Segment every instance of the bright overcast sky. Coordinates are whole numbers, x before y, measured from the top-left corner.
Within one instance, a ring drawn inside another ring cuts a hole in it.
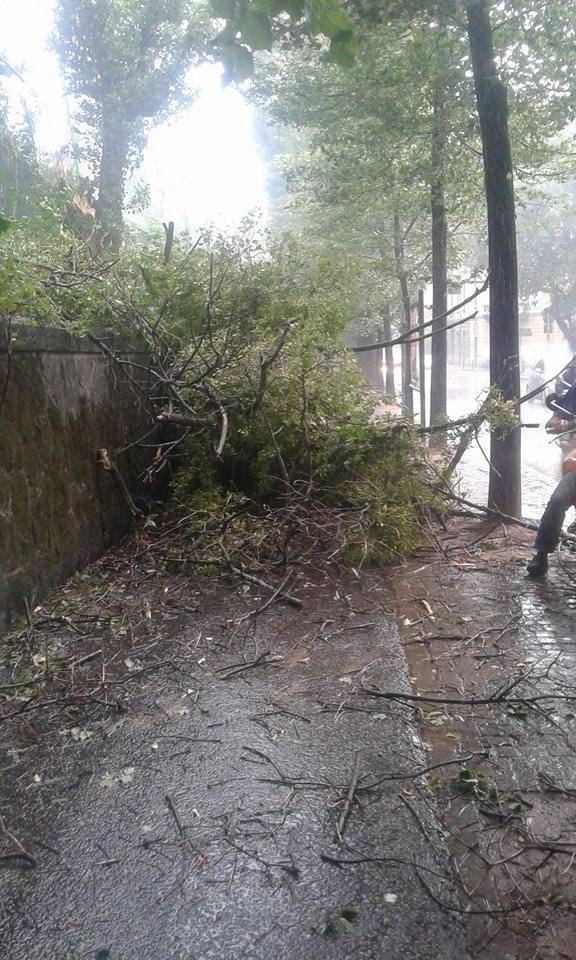
[[[166,219],[173,219],[178,226],[196,226],[208,222],[223,226],[234,224],[243,216],[266,206],[264,165],[256,149],[252,121],[252,108],[235,88],[221,86],[218,66],[206,65],[195,72],[194,82],[201,90],[199,98],[185,115],[152,131],[141,175],[150,185],[153,211]],[[50,32],[54,0],[0,0],[2,19],[0,47],[12,65],[20,69],[29,86],[25,87],[17,80],[10,81],[10,88],[15,97],[24,96],[37,115],[37,138],[40,149],[45,152],[55,152],[67,139],[67,106],[60,81],[56,57],[46,48]]]

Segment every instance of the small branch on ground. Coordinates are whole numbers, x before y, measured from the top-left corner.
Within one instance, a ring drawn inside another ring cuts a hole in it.
[[[343,808],[336,826],[336,832],[338,840],[342,842],[343,836],[360,777],[360,772],[361,752],[357,752],[352,777]]]

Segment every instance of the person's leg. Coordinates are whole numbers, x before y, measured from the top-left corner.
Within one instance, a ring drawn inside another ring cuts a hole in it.
[[[566,513],[570,506],[576,505],[576,473],[568,473],[561,480],[557,486],[548,503],[540,523],[534,546],[536,552],[534,557],[528,565],[528,573],[533,576],[542,576],[547,572],[548,564],[548,555],[555,550],[559,542]]]

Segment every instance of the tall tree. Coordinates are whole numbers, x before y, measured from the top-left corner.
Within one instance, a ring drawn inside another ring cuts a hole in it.
[[[122,216],[126,176],[137,160],[144,142],[147,125],[161,119],[190,99],[185,85],[187,69],[206,54],[212,18],[201,0],[58,0],[54,43],[69,90],[79,101],[79,125],[83,133],[85,155],[91,165],[97,186],[96,214],[104,244],[115,250],[119,248],[122,232]]]
[[[432,279],[432,317],[437,318],[433,326],[434,335],[431,339],[432,361],[430,399],[430,425],[437,425],[447,418],[447,337],[445,316],[447,308],[448,264],[448,221],[446,197],[446,176],[448,137],[448,104],[449,92],[447,86],[448,58],[443,36],[444,28],[443,19],[440,15],[437,33],[440,39],[436,46],[436,68],[432,76],[430,174]],[[430,444],[440,446],[445,442],[446,435],[442,430],[431,433]]]
[[[508,100],[506,88],[499,79],[495,59],[490,12],[490,0],[469,0],[467,6],[469,38],[482,139],[487,209],[490,283],[490,381],[505,401],[517,401],[520,396],[519,333],[518,308],[518,276],[512,155],[508,121]],[[511,516],[521,516],[521,430],[519,425],[504,435],[497,429],[492,431],[490,451],[489,505]]]
[[[323,225],[326,239],[333,242],[336,235],[374,271],[373,240],[382,231],[378,219],[392,224],[395,211],[412,237],[433,228],[424,249],[397,242],[402,231],[388,230],[388,238],[382,244],[381,283],[388,269],[397,280],[399,328],[406,327],[418,284],[433,279],[435,316],[445,312],[449,252],[453,269],[459,262],[454,241],[448,246],[448,208],[462,223],[475,200],[480,185],[477,153],[463,148],[459,140],[474,107],[461,64],[467,48],[458,32],[444,30],[443,25],[383,23],[380,15],[376,23],[359,27],[360,50],[354,70],[333,78],[318,67],[314,70],[308,55],[292,54],[287,68],[274,61],[268,74],[256,74],[262,98],[273,118],[312,134],[288,141],[288,156],[300,155],[288,182],[302,212],[303,183],[314,201],[311,211],[316,230]],[[432,406],[435,423],[446,416],[446,350],[445,321],[439,320],[432,342],[433,363]],[[403,394],[406,407],[410,407],[411,390],[406,382]],[[340,210],[341,229],[334,231],[334,211]],[[445,184],[448,178],[451,189],[447,198]],[[404,381],[409,376],[406,361]]]

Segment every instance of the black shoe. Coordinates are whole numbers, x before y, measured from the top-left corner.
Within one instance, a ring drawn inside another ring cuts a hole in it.
[[[527,566],[527,572],[530,577],[537,578],[545,576],[548,571],[548,554],[541,552],[537,552]]]

